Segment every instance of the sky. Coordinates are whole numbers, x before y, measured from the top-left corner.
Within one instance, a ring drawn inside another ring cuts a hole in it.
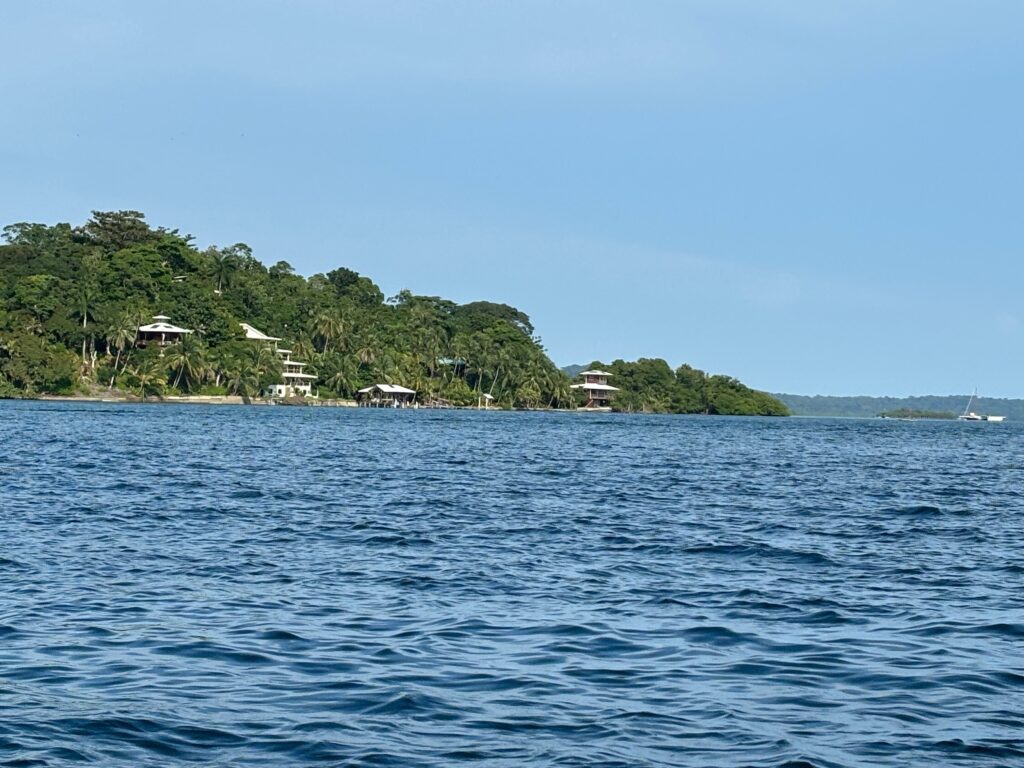
[[[34,2],[0,7],[0,222],[82,223],[95,210],[141,209],[150,223],[191,233],[201,247],[246,242],[265,264],[286,260],[305,276],[343,266],[371,276],[388,296],[400,292],[509,303],[529,313],[552,359],[560,365],[654,356],[734,376],[759,389],[802,394],[900,395],[978,391],[987,396],[1024,397],[1024,330],[1022,241],[1024,4],[1016,0],[836,0],[509,1],[261,0]]]

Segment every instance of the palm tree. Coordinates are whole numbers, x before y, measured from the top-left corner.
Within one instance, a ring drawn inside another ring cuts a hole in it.
[[[110,326],[107,331],[106,340],[108,347],[117,350],[109,386],[112,389],[117,375],[121,355],[124,351],[136,338],[138,325],[130,312],[124,312]]]
[[[326,385],[339,394],[344,394],[351,393],[356,380],[356,372],[352,360],[345,356],[338,361],[339,365],[333,374],[325,381]]]
[[[231,359],[230,368],[227,372],[226,385],[233,394],[242,396],[246,400],[258,394],[267,380],[281,377],[282,365],[280,358],[273,349],[264,345],[253,345],[244,354]]]
[[[375,362],[376,356],[376,349],[374,343],[368,339],[357,351],[356,354],[361,365],[370,365]]]
[[[556,403],[562,408],[572,404],[572,397],[574,390],[571,389],[570,381],[564,373],[555,369],[548,367],[545,386],[550,394],[549,407],[555,407]]]
[[[234,352],[230,346],[219,346],[208,350],[207,357],[207,375],[212,378],[214,386],[220,387],[225,379],[228,378],[230,371],[234,369],[236,358]]]
[[[252,367],[261,378],[270,376],[279,377],[283,369],[283,365],[280,358],[272,347],[265,345],[256,345],[251,347],[245,361]]]
[[[471,373],[474,377],[473,391],[479,396],[482,392],[484,375],[490,364],[490,348],[476,336],[472,336],[466,344],[464,355],[466,362],[464,369],[467,378]]]
[[[314,335],[322,341],[322,345],[321,352],[327,353],[330,343],[340,337],[344,331],[345,327],[345,321],[340,315],[334,312],[324,311],[319,314],[314,320],[313,327]]]
[[[213,249],[213,276],[217,283],[217,292],[222,293],[225,287],[229,287],[234,281],[234,276],[239,267],[239,261],[236,255],[226,250],[219,250]]]
[[[316,350],[307,336],[301,336],[296,339],[292,345],[292,349],[296,357],[301,360],[310,358],[315,351]]]
[[[83,372],[89,371],[89,358],[86,351],[92,348],[92,335],[88,330],[89,319],[95,320],[95,309],[98,295],[90,282],[85,282],[81,286],[76,307],[76,314],[81,318],[82,326],[82,351],[81,349]]]
[[[137,336],[137,329],[145,323],[146,313],[142,308],[134,308],[125,312],[125,316],[126,322],[132,326],[134,332]],[[134,343],[130,343],[127,348],[127,353],[122,365],[121,374],[124,375],[127,371],[135,347]],[[132,341],[134,342],[134,336]]]
[[[422,331],[417,341],[417,347],[421,361],[426,367],[430,380],[436,377],[440,358],[448,340],[443,331],[435,328]]]
[[[393,349],[386,348],[376,361],[375,369],[379,378],[386,382],[393,383],[399,382],[403,377],[404,371],[410,368],[410,360],[414,366],[417,362],[412,356]]]
[[[260,390],[260,381],[255,371],[237,358],[233,361],[237,364],[229,373],[226,380],[226,384],[230,392],[235,395],[240,395],[246,401]]]
[[[160,394],[166,382],[166,372],[159,360],[150,359],[141,366],[133,371],[132,378],[135,385],[138,389],[140,396],[144,401],[149,394]]]
[[[180,341],[169,348],[165,355],[166,363],[171,370],[178,372],[172,385],[176,389],[184,376],[189,389],[201,380],[207,369],[205,353],[205,348],[200,340],[191,335],[185,335]]]
[[[495,387],[502,372],[505,371],[507,372],[512,362],[512,356],[506,348],[499,348],[493,357],[494,372],[489,393],[493,395]]]

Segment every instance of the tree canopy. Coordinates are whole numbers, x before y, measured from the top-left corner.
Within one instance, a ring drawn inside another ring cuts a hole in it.
[[[455,405],[475,404],[486,394],[503,407],[574,407],[579,399],[568,376],[551,363],[526,312],[506,304],[478,301],[462,304],[405,290],[388,299],[372,280],[344,266],[305,278],[283,259],[265,267],[245,243],[199,249],[188,234],[149,225],[140,211],[95,211],[84,225],[16,223],[3,228],[4,245],[0,245],[0,396],[70,393],[85,387],[119,387],[145,396],[176,392],[254,396],[281,375],[278,357],[243,337],[242,321],[284,341],[317,377],[320,395],[347,397],[371,383],[398,383],[416,389],[422,400],[443,400]],[[620,392],[615,408],[628,411],[781,414],[787,411],[778,401],[725,376],[709,376],[685,365],[674,371],[661,359],[611,363]],[[170,315],[174,323],[195,331],[183,342],[165,350],[135,346],[135,330],[156,314]]]
[[[266,268],[244,243],[201,250],[176,230],[151,227],[139,211],[95,212],[84,225],[16,223],[2,229],[6,245],[0,245],[0,394],[68,393],[85,384],[119,385],[141,393],[192,392],[253,394],[280,373],[273,356],[260,358],[239,327],[243,321],[286,341],[318,376],[321,395],[348,396],[367,384],[385,381],[413,386],[423,397],[470,405],[486,392],[506,407],[571,406],[569,379],[546,357],[526,313],[507,305],[476,302],[467,305],[404,291],[388,300],[371,279],[343,266],[305,279],[284,260]],[[157,313],[169,315],[175,323],[196,331],[184,343],[163,351],[134,348],[134,329]]]
[[[750,388],[733,378],[725,375],[711,375],[685,364],[673,370],[665,360],[642,358],[634,362],[616,360],[610,364],[594,361],[587,368],[605,370],[613,375],[609,382],[620,389],[613,401],[615,410],[634,412],[695,414],[781,416],[789,415],[788,407],[772,396]]]

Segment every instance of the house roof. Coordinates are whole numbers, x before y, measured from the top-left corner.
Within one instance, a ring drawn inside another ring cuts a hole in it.
[[[619,388],[606,384],[584,383],[570,385],[572,389],[580,389],[598,391],[619,391]]]
[[[138,332],[159,333],[169,333],[188,334],[193,332],[189,329],[182,328],[166,322],[169,318],[163,315],[158,315],[153,318],[156,322],[138,327]]]
[[[609,372],[598,370],[587,370],[579,373],[578,376],[585,376],[589,375],[596,376],[610,376],[615,375]]]
[[[383,393],[394,394],[415,394],[416,391],[402,386],[389,384],[376,384],[359,390],[359,393],[368,393],[376,389]]]
[[[262,341],[280,341],[281,339],[277,337],[271,337],[258,330],[253,326],[247,323],[241,322],[240,325],[245,332],[247,339]]]

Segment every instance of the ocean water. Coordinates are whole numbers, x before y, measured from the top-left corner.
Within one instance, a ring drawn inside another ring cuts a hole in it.
[[[1020,425],[835,420],[75,404],[0,402],[0,766],[455,766],[1024,766],[1024,432]]]

